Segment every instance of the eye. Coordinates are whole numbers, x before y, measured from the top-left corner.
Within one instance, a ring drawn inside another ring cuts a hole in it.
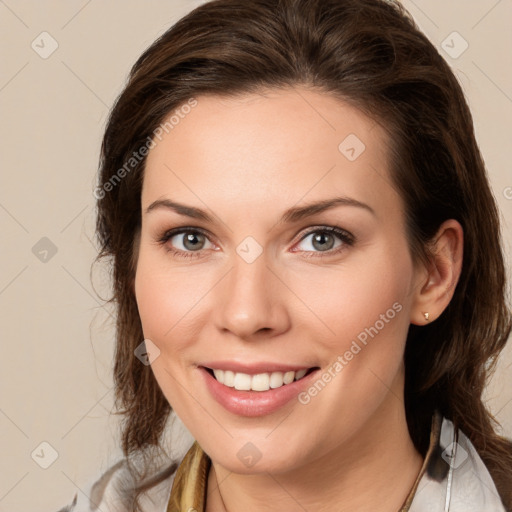
[[[188,231],[176,234],[169,239],[172,243],[173,246],[180,250],[191,251],[195,251],[203,249],[205,244],[208,240],[206,236],[202,233],[195,231]],[[172,242],[175,238],[176,242]]]
[[[328,253],[328,255],[335,254],[349,246],[353,246],[355,239],[349,232],[337,227],[324,226],[310,231],[303,236],[298,246],[300,251],[312,252],[312,253]],[[322,254],[318,256],[323,256]]]
[[[203,231],[196,228],[177,228],[167,232],[157,241],[166,247],[167,251],[172,253],[178,257],[193,257],[200,256],[200,251],[215,247],[209,240],[208,236]]]

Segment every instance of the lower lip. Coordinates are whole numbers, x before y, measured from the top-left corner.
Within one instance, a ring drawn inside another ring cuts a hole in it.
[[[241,391],[231,387],[226,386],[220,383],[203,367],[199,367],[205,381],[207,387],[212,395],[224,408],[230,412],[241,416],[254,417],[267,415],[272,413],[282,407],[294,398],[302,391],[309,386],[312,379],[314,379],[319,369],[314,370],[303,378],[277,388],[266,391]]]

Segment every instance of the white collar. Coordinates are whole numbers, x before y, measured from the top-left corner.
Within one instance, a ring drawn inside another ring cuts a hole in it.
[[[450,420],[443,418],[438,446],[435,447],[425,472],[420,481],[408,512],[506,512],[495,485],[488,470],[471,442],[463,432],[455,430],[453,424]]]

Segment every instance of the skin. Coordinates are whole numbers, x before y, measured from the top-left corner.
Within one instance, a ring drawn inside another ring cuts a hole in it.
[[[199,96],[197,106],[151,149],[147,159],[141,202],[143,217],[134,289],[145,336],[158,346],[160,353],[151,366],[160,387],[179,417],[212,460],[208,481],[207,511],[269,510],[310,511],[399,510],[421,469],[423,457],[415,450],[407,429],[403,397],[404,379],[403,354],[409,323],[425,325],[425,310],[433,322],[449,303],[460,272],[462,257],[462,229],[456,221],[449,220],[440,227],[433,262],[428,268],[413,261],[407,244],[403,202],[391,182],[387,161],[387,136],[382,127],[353,107],[324,93],[299,87],[234,97]],[[211,397],[196,365],[213,359],[284,362],[328,370],[364,329],[372,326],[397,302],[402,308],[308,404],[293,400],[272,414],[248,418],[230,413]],[[287,209],[343,195],[366,204],[373,210],[342,204],[293,223],[279,221]],[[165,208],[145,209],[164,198],[208,211],[214,222],[192,219]],[[176,227],[201,228],[207,232],[195,251],[185,246],[183,232],[164,243],[157,242],[166,231]],[[356,237],[353,246],[328,235],[327,251],[313,244],[313,235],[326,226],[338,226]],[[264,252],[249,264],[235,250],[248,235],[255,239]],[[337,147],[351,133],[365,144],[365,150],[352,162]],[[262,458],[250,469],[236,455],[248,441],[256,446]],[[167,251],[172,247],[198,257],[180,258]]]

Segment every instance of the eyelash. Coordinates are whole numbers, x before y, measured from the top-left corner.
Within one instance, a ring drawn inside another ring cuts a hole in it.
[[[331,249],[327,251],[305,251],[311,254],[305,258],[316,257],[330,257],[346,249],[346,246],[353,246],[356,240],[354,236],[347,231],[335,226],[324,226],[320,228],[317,227],[305,233],[298,243],[302,242],[305,238],[312,234],[319,233],[326,233],[335,235],[344,243],[336,249]],[[166,251],[176,257],[186,259],[200,257],[202,250],[194,251],[184,251],[169,247],[166,244],[171,238],[179,234],[190,233],[198,233],[209,239],[208,234],[203,230],[199,228],[187,227],[182,227],[170,230],[166,232],[157,240],[159,244],[165,246]]]

